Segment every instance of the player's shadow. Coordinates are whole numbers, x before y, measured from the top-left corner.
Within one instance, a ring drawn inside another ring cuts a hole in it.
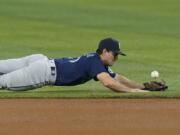
[[[92,90],[58,90],[60,91],[56,90],[47,90],[45,91],[34,91],[33,94],[34,92],[39,93],[83,93],[92,92]]]

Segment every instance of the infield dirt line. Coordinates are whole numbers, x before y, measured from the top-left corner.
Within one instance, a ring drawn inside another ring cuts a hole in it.
[[[48,134],[57,135],[78,135],[82,134],[87,135],[93,134],[94,135],[117,135],[122,134],[131,135],[129,134],[138,135],[167,135],[171,134],[175,135],[180,133],[180,99],[0,99],[0,134],[9,135],[17,135],[21,134],[32,135],[50,135]]]

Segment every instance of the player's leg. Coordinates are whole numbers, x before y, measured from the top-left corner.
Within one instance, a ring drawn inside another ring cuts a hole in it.
[[[0,74],[4,74],[9,73],[16,70],[24,67],[27,66],[32,63],[38,60],[43,59],[48,59],[47,57],[41,54],[34,54],[32,55],[27,56],[20,58],[14,59],[0,60]]]
[[[19,69],[15,71],[5,74],[1,76],[0,77],[0,88],[12,90],[28,90],[41,87],[50,83],[51,73],[51,67],[49,63],[49,60],[40,60],[32,63],[28,66],[21,69]]]

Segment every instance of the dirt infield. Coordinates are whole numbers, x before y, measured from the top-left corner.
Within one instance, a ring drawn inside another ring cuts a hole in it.
[[[22,134],[30,135],[95,135],[131,135],[169,135],[171,134],[176,135],[180,133],[180,99],[0,99],[0,135],[24,135]]]

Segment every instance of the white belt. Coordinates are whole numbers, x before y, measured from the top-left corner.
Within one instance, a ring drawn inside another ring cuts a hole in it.
[[[56,67],[55,63],[53,59],[49,59],[49,62],[51,70],[50,80],[50,84],[55,84],[56,79],[57,75],[56,71]]]

